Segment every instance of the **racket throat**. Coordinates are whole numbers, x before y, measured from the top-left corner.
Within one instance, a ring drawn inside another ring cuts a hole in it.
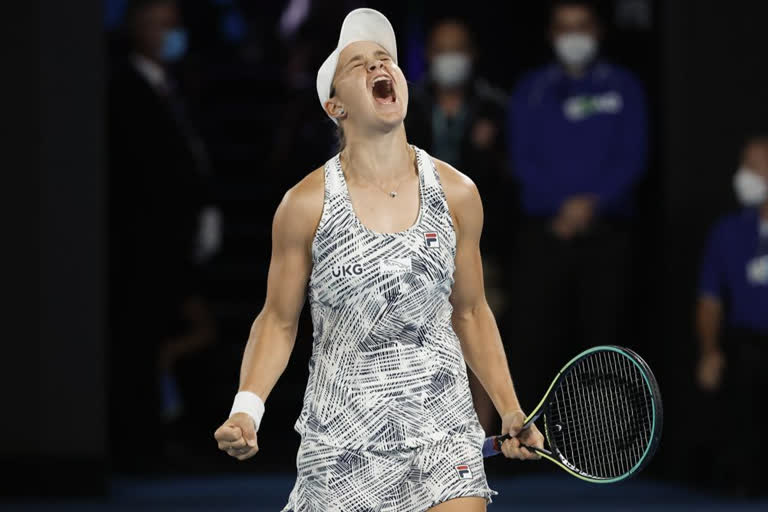
[[[550,457],[554,456],[552,452],[548,450],[543,448],[539,448],[523,444],[521,444],[521,447],[525,448],[530,451],[533,452],[537,453],[541,455],[546,455]]]

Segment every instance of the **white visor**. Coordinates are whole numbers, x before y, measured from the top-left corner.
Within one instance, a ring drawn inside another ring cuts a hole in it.
[[[361,41],[371,41],[381,45],[397,64],[397,49],[394,31],[388,19],[378,11],[368,8],[360,8],[352,11],[346,16],[343,22],[337,47],[324,62],[318,70],[316,83],[318,95],[322,108],[330,97],[330,92],[340,53],[345,47],[354,42]],[[329,116],[337,124],[337,119]]]

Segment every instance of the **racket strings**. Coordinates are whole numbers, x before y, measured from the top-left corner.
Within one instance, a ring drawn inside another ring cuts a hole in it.
[[[567,374],[551,400],[546,419],[551,445],[557,449],[568,464],[581,472],[597,477],[611,478],[629,472],[642,458],[652,434],[652,397],[639,368],[623,354],[610,351],[600,351],[592,354],[579,361]]]
[[[600,471],[620,474],[630,469],[636,459],[643,454],[637,450],[638,446],[631,442],[638,440],[638,426],[636,410],[639,405],[639,400],[632,400],[633,390],[636,398],[637,387],[628,391],[625,386],[616,383],[615,379],[601,389],[596,389],[592,386],[590,391],[595,400],[594,406],[598,407],[602,414],[595,417],[598,422],[603,421],[611,429],[602,433],[602,439],[594,439],[597,444],[601,442],[605,457],[600,459],[605,463],[599,467]],[[585,367],[594,372],[596,359],[592,359]],[[592,431],[592,436],[601,434]],[[599,356],[604,358],[604,353]]]
[[[627,438],[632,441],[637,438],[633,414],[638,404],[631,401],[621,387],[616,387],[616,382],[610,382],[601,389],[595,389],[594,383],[584,378],[589,395],[594,401],[593,405],[599,414],[592,414],[596,424],[602,423],[612,429],[599,433],[595,432],[594,427],[588,433],[592,436],[598,456],[602,451],[601,464],[597,467],[601,472],[620,473],[629,469],[631,463],[632,455],[640,456],[641,454],[626,452],[636,447],[626,442]],[[597,359],[591,359],[585,366],[589,373],[594,374]],[[594,435],[602,434],[602,439],[595,439]]]

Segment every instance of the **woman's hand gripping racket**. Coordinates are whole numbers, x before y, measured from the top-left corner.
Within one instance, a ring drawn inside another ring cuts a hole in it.
[[[638,473],[651,459],[660,441],[662,425],[662,403],[658,385],[648,365],[634,351],[618,346],[598,346],[585,351],[575,357],[561,369],[538,405],[525,420],[523,429],[530,427],[539,417],[543,417],[543,432],[550,450],[520,444],[525,448],[556,464],[575,477],[594,483],[611,483],[621,481]],[[488,437],[482,447],[485,458],[500,453],[502,444],[510,435]]]
[[[541,457],[534,448],[543,448],[544,440],[543,436],[534,423],[526,423],[527,418],[524,412],[520,410],[516,410],[501,416],[502,436],[497,436],[499,439],[498,446],[498,450],[509,458],[524,460],[540,459]]]

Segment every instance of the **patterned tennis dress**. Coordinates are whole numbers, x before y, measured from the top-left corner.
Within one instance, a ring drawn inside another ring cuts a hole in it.
[[[417,222],[404,232],[379,234],[365,227],[354,213],[338,155],[327,162],[325,169],[325,194],[323,211],[312,246],[313,264],[309,292],[314,332],[314,342],[303,408],[294,428],[303,436],[297,459],[297,481],[284,511],[420,511],[457,496],[493,496],[486,482],[481,451],[484,434],[474,410],[459,341],[452,328],[449,297],[452,290],[456,241],[452,220],[434,163],[426,152],[414,147],[419,175],[420,207]]]

